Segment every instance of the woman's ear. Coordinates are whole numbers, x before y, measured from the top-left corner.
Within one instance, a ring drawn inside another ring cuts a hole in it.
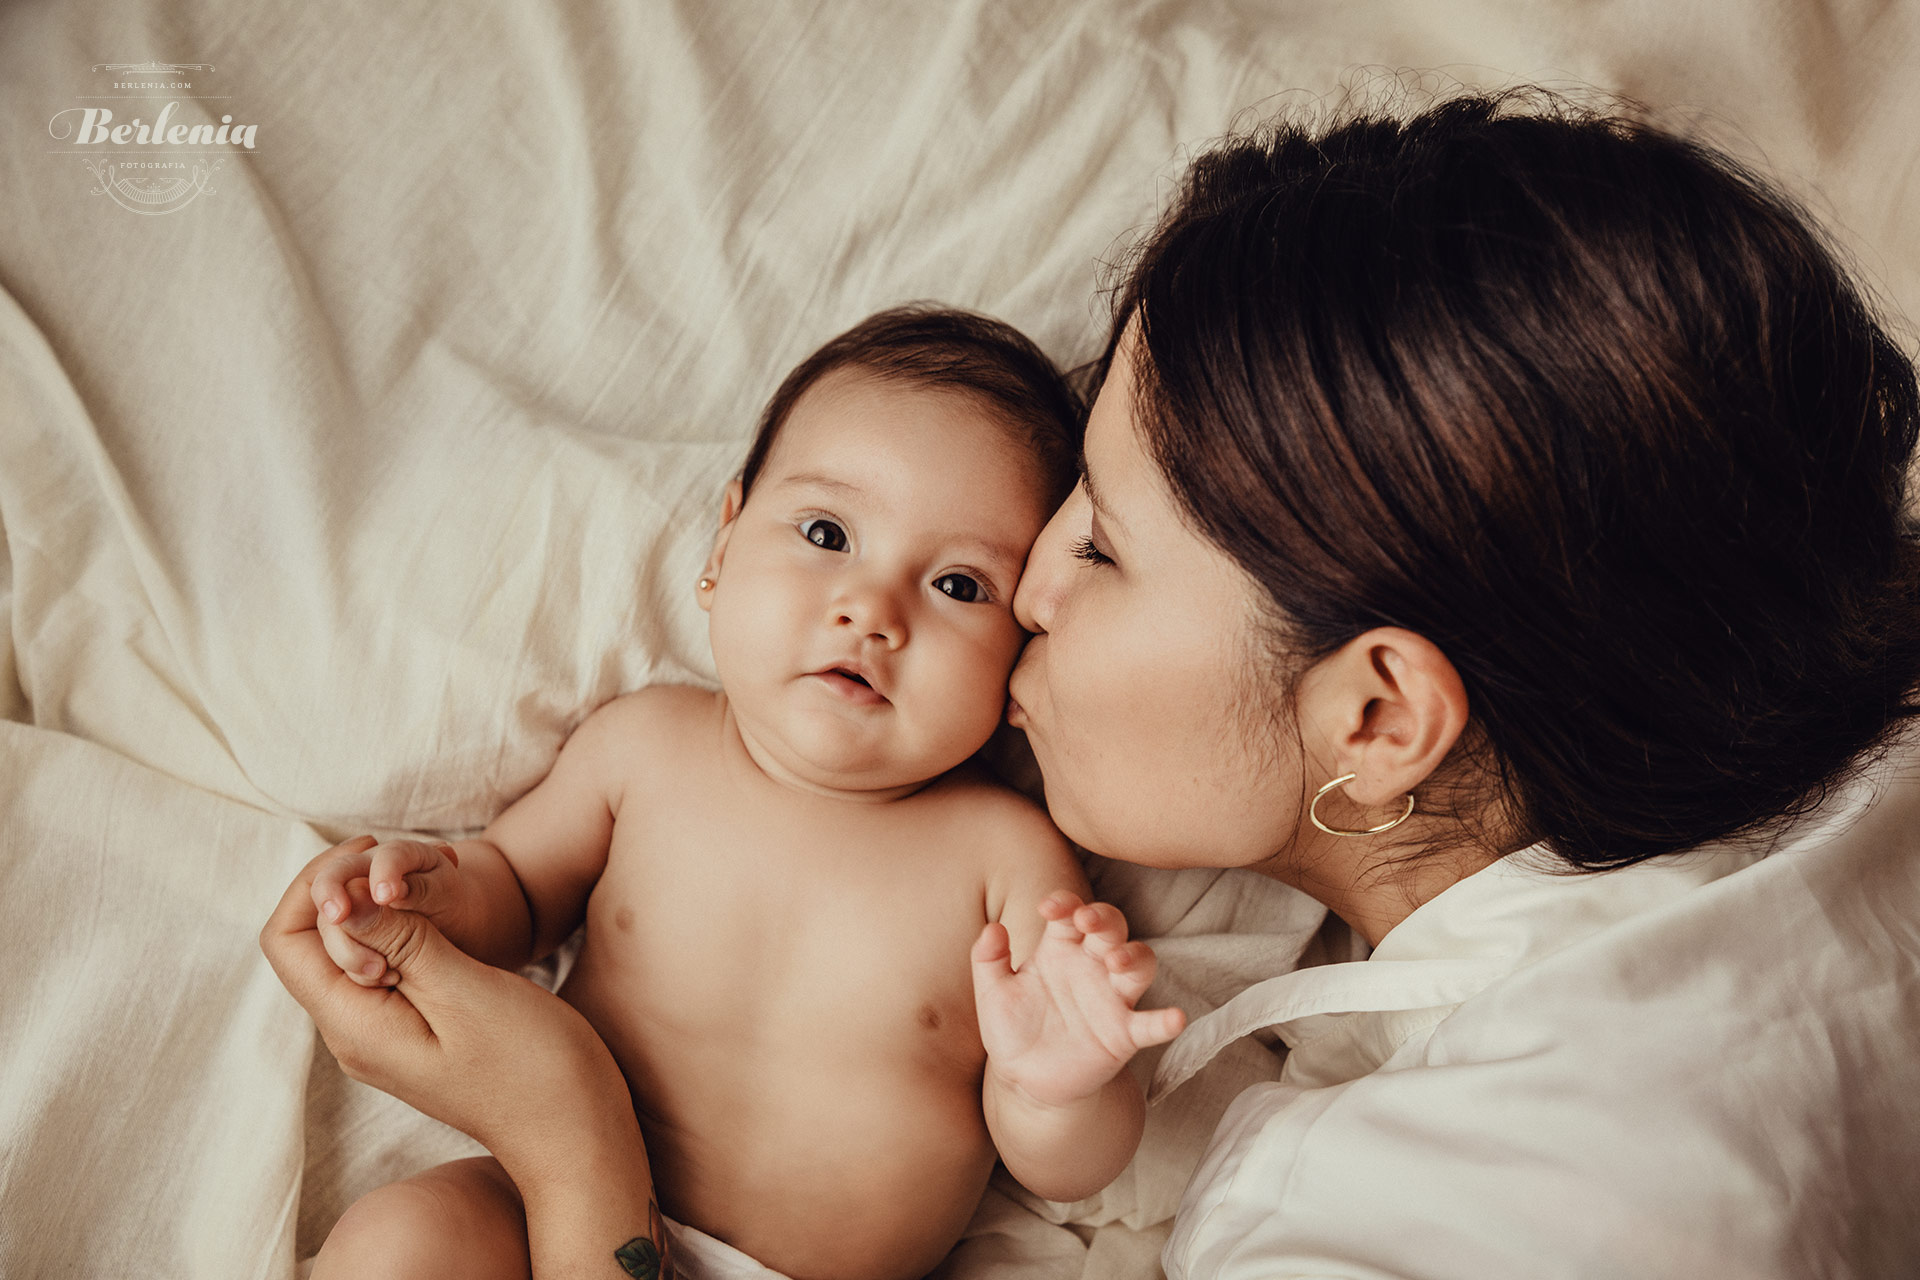
[[[720,521],[709,555],[696,588],[697,602],[703,610],[710,611],[714,590],[719,578],[725,555],[725,551],[737,518],[744,504],[742,480],[737,477],[728,484],[724,495]]]
[[[1323,661],[1313,683],[1314,718],[1334,761],[1333,778],[1350,772],[1357,776],[1344,789],[1349,800],[1366,807],[1391,807],[1428,778],[1448,755],[1466,727],[1469,703],[1457,670],[1436,645],[1414,632],[1386,626],[1364,632]]]

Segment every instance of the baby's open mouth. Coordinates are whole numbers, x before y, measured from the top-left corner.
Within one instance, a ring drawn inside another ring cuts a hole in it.
[[[815,677],[843,699],[857,706],[877,706],[887,703],[888,699],[873,683],[871,679],[855,668],[843,667],[834,667],[817,672]]]

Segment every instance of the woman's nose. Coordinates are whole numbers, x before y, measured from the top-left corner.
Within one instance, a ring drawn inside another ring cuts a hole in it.
[[[1013,600],[1013,610],[1018,623],[1029,632],[1042,633],[1050,630],[1054,608],[1062,581],[1062,570],[1069,568],[1067,550],[1070,510],[1074,500],[1070,496],[1043,529],[1030,552]]]

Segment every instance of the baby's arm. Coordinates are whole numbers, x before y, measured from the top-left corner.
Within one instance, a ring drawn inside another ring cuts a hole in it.
[[[367,877],[374,902],[429,915],[452,942],[471,955],[510,970],[549,953],[577,927],[592,888],[604,868],[636,738],[647,732],[646,692],[611,701],[590,715],[566,741],[551,771],[539,784],[497,817],[477,839],[454,842],[397,842],[379,847],[344,845],[342,858],[315,879],[314,893],[324,921],[334,919],[333,909],[352,909],[344,885],[356,872]]]
[[[988,923],[971,953],[981,1034],[988,1053],[982,1100],[989,1129],[1007,1169],[1027,1188],[1047,1200],[1073,1201],[1094,1193],[1117,1177],[1137,1147],[1144,1122],[1144,1103],[1138,1084],[1123,1068],[1136,1050],[1171,1039],[1185,1024],[1177,1008],[1138,1013],[1132,1006],[1151,983],[1156,959],[1146,944],[1126,941],[1126,924],[1118,909],[1106,904],[1086,905],[1087,883],[1064,840],[1042,816],[1013,833],[1020,849],[989,894],[1000,901],[1000,922]]]

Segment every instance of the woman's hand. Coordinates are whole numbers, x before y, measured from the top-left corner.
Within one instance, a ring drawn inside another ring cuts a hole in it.
[[[336,846],[318,862],[310,889],[320,916],[319,933],[326,950],[343,972],[361,986],[393,985],[399,978],[378,951],[354,941],[344,924],[350,913],[360,912],[362,927],[378,914],[375,904],[426,915],[444,935],[464,904],[466,885],[458,873],[459,859],[453,847],[444,843],[407,840],[380,842],[371,836],[360,836]],[[368,893],[355,896],[348,888],[358,881]]]
[[[673,1275],[642,1138],[625,1082],[604,1043],[576,1010],[526,979],[476,960],[454,947],[425,915],[374,904],[364,878],[350,881],[341,926],[356,943],[378,953],[395,976],[394,986],[360,986],[330,958],[320,935],[314,880],[321,867],[371,847],[366,836],[322,853],[297,876],[259,936],[262,949],[282,982],[313,1017],[324,1040],[350,1078],[383,1090],[484,1143],[512,1177],[525,1203],[532,1274],[538,1280],[590,1276]]]
[[[322,868],[371,847],[364,836],[321,854],[297,876],[260,935],[261,948],[283,983],[314,1019],[325,1042],[350,1078],[372,1085],[469,1134],[488,1148],[527,1194],[529,1181],[571,1170],[632,1165],[622,1146],[644,1152],[624,1080],[604,1043],[576,1010],[530,981],[467,956],[454,947],[423,914],[376,905],[361,878],[344,887],[351,905],[341,922],[356,944],[380,955],[397,978],[391,987],[360,986],[334,962],[320,936],[314,881]]]

